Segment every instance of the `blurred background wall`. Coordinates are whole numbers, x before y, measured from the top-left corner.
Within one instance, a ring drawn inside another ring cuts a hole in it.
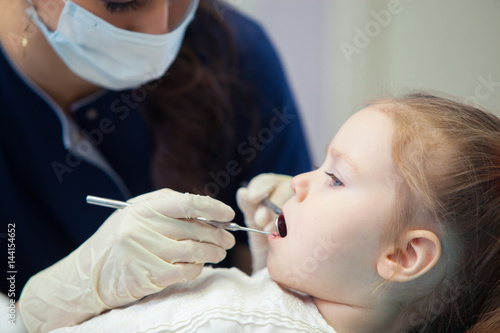
[[[303,117],[314,161],[318,166],[322,163],[326,147],[342,123],[368,99],[385,94],[399,94],[416,89],[422,89],[440,91],[466,99],[468,103],[484,106],[500,116],[500,0],[494,0],[262,0],[225,0],[232,6],[242,11],[262,24],[277,48],[284,65]]]

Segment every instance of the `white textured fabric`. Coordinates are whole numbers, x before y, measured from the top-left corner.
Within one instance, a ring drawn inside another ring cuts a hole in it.
[[[298,295],[282,289],[271,280],[266,268],[250,277],[235,268],[227,269],[206,267],[200,276],[195,280],[170,286],[161,292],[146,298],[126,308],[113,310],[74,327],[67,327],[52,331],[53,333],[74,332],[140,332],[157,333],[162,332],[193,333],[215,332],[219,333],[230,332],[266,333],[295,332],[322,332],[335,333],[334,329],[329,326],[318,311],[311,297]]]

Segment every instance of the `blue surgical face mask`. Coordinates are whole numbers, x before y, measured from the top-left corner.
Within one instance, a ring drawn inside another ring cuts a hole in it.
[[[54,50],[69,68],[80,77],[98,86],[113,90],[121,90],[136,87],[147,82],[157,79],[163,75],[175,59],[180,49],[186,29],[191,21],[198,6],[199,0],[194,0],[185,18],[176,29],[166,34],[158,35],[140,33],[121,29],[100,18],[71,1],[66,0],[55,31],[50,31],[40,19],[30,0],[28,0],[29,5],[27,13],[42,32]]]

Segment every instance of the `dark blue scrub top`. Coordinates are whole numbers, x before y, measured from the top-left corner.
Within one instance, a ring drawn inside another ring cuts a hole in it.
[[[15,274],[15,299],[19,295],[28,278],[66,256],[92,235],[111,213],[110,209],[86,204],[85,197],[90,194],[122,200],[153,190],[149,173],[150,141],[147,127],[137,111],[135,102],[144,98],[139,91],[112,92],[102,91],[72,105],[73,118],[81,130],[71,133],[71,125],[63,125],[64,117],[58,116],[59,109],[39,88],[17,71],[0,48],[0,211],[2,223],[0,234],[2,273],[1,292],[9,292],[8,276]],[[238,138],[239,148],[235,147],[234,155],[251,160],[250,165],[236,176],[231,177],[231,183],[224,188],[230,198],[228,203],[238,212],[234,197],[238,187],[260,173],[271,172],[293,175],[311,170],[311,162],[297,109],[277,54],[262,30],[256,23],[242,16],[232,9],[220,7],[219,11],[233,31],[240,60],[240,78],[265,97],[258,106],[261,114],[261,137],[256,140],[245,137]],[[108,167],[91,157],[90,150],[101,153]],[[203,18],[196,17],[190,29],[206,29],[199,21]],[[93,141],[99,149],[89,147],[89,141]],[[237,108],[237,112],[246,113],[245,108]],[[8,249],[13,250],[12,255],[9,260]],[[267,136],[272,129],[272,140]],[[78,141],[86,135],[88,140]],[[214,184],[218,181],[214,175]]]

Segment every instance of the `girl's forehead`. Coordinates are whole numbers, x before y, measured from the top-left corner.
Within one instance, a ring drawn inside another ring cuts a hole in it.
[[[361,143],[375,139],[379,140],[388,138],[389,136],[392,137],[393,129],[393,121],[390,116],[374,107],[368,107],[357,112],[346,121],[339,130],[330,144],[330,146],[334,145],[338,142],[347,139],[348,141]]]
[[[345,162],[348,166],[359,174],[364,175],[373,175],[383,173],[389,173],[393,168],[392,148],[393,134],[393,122],[391,118],[383,112],[373,108],[367,108],[358,112],[348,119],[333,139],[328,148],[327,157],[332,160]]]

